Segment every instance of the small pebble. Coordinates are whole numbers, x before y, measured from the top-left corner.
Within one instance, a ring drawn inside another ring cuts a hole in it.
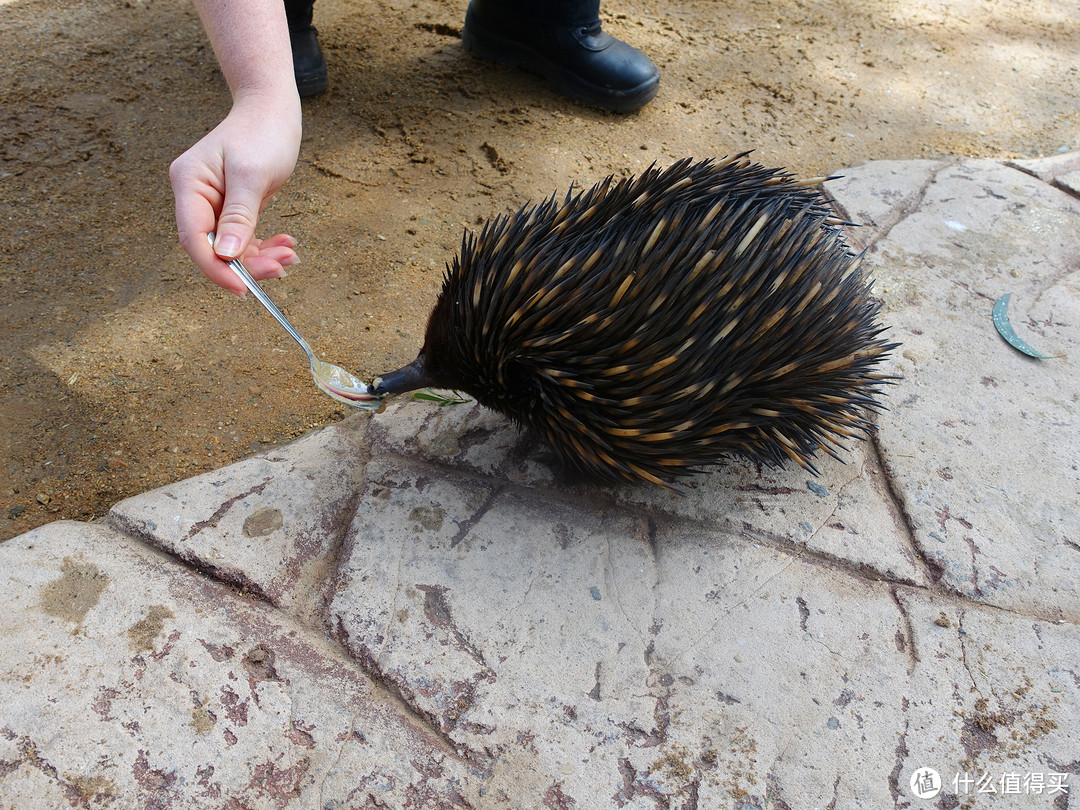
[[[51,500],[51,496],[46,493],[37,493],[36,498],[37,502],[43,505],[47,505]]]

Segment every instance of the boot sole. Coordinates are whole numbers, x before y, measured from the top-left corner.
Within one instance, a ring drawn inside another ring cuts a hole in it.
[[[328,89],[328,78],[326,74],[311,76],[295,77],[298,94],[301,98],[306,98],[322,94]]]

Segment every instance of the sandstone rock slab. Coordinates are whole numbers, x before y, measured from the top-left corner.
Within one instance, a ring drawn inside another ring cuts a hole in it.
[[[400,457],[376,458],[350,534],[331,609],[337,636],[353,656],[469,756],[488,756],[493,761],[484,807],[539,806],[539,795],[568,807],[883,806],[911,793],[906,784],[917,769],[1034,769],[1053,760],[1062,772],[1080,753],[1080,683],[1062,676],[1080,664],[1080,633],[1075,626],[1036,622],[923,588],[879,581],[810,554],[797,555],[695,522],[618,502],[574,501]],[[1002,733],[979,737],[980,725],[1000,721]],[[993,655],[1014,642],[1024,645],[1002,662]],[[1039,637],[1055,639],[1029,657]]]
[[[1053,156],[1033,159],[1007,161],[1007,165],[1029,173],[1080,198],[1080,152],[1070,152]]]
[[[462,759],[430,730],[412,721],[340,651],[264,604],[247,598],[102,525],[56,522],[0,545],[0,593],[6,615],[0,630],[0,706],[0,791],[5,807],[156,807],[160,808],[257,807],[263,808],[456,807],[475,801],[468,782],[484,765]]]
[[[224,468],[123,500],[112,508],[107,518],[113,525],[219,578],[262,596],[274,604],[306,616],[316,611],[325,580],[332,572],[334,549],[351,519],[365,459],[363,436],[369,417],[361,415]]]
[[[903,346],[890,365],[901,378],[879,420],[881,454],[920,552],[948,589],[977,600],[1050,618],[1080,618],[1080,549],[1074,543],[1080,532],[1080,433],[1076,404],[1080,399],[1080,279],[1076,248],[1080,202],[1037,178],[992,161],[963,161],[942,166],[927,181],[923,167],[918,167],[909,185],[923,184],[919,205],[872,244],[866,260],[877,280],[876,291],[884,303],[883,319]],[[1010,316],[1019,333],[1048,352],[1065,356],[1039,361],[1018,353],[996,333],[991,318],[992,305],[1004,293],[1012,293]],[[848,186],[833,187],[830,192],[845,209],[866,207],[862,198],[875,195],[873,182],[861,183],[861,168],[847,171]],[[871,181],[881,172],[872,164],[865,169]],[[847,200],[847,187],[862,189]]]
[[[853,225],[845,230],[848,238],[856,247],[864,247],[872,244],[886,234],[899,221],[918,208],[928,183],[945,166],[947,162],[930,160],[896,161],[883,160],[871,162],[859,167],[838,170],[832,174],[837,178],[824,184],[823,189],[840,215]]]
[[[878,577],[915,584],[927,584],[929,577],[906,539],[906,531],[871,443],[853,441],[842,462],[826,456],[815,460],[820,476],[799,468],[775,470],[733,459],[709,471],[680,481],[684,496],[653,486],[596,486],[566,478],[540,445],[502,416],[476,405],[438,406],[405,400],[394,403],[373,419],[369,432],[373,455],[390,454],[419,459],[444,469],[466,470],[498,481],[548,489],[555,498],[584,497],[598,503],[614,501],[703,522],[768,543],[808,550],[827,558],[846,560]]]

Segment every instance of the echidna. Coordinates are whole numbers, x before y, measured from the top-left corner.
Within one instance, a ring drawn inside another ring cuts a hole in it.
[[[428,321],[423,349],[412,364],[375,380],[375,394],[386,395],[431,387],[459,390],[537,433],[570,469],[604,481],[645,480],[671,488],[675,478],[736,455],[779,467],[790,459],[817,474],[811,459],[819,449],[833,456],[845,437],[870,434],[880,386],[890,378],[874,369],[897,344],[884,342],[870,288],[821,192],[784,171],[751,163],[746,152],[719,162],[683,160],[664,170],[652,167],[636,178],[615,181],[611,176],[588,190],[538,204],[488,222],[479,235],[467,233]]]

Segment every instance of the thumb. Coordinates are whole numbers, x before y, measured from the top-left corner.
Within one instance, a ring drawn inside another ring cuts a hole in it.
[[[253,238],[262,204],[262,194],[238,178],[227,178],[224,201],[218,219],[214,249],[216,254],[223,259],[231,259],[240,257]]]

